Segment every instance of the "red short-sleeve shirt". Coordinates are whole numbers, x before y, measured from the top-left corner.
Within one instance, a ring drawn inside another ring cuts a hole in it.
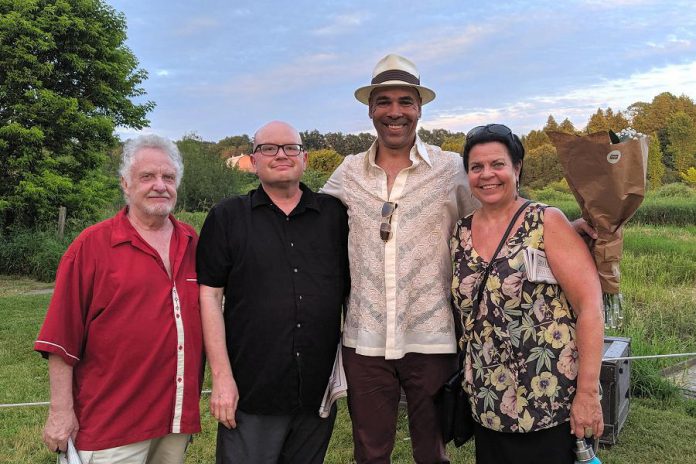
[[[202,382],[203,350],[195,260],[197,236],[193,228],[170,217],[174,226],[170,249],[171,279],[157,252],[144,241],[128,221],[125,208],[112,218],[88,228],[72,243],[62,259],[58,269],[54,294],[34,348],[45,356],[55,353],[74,367],[73,376],[74,407],[79,424],[76,447],[82,450],[106,449],[174,433],[196,433],[200,431],[199,402]]]

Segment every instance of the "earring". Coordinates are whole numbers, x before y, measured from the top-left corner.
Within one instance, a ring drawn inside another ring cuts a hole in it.
[[[519,178],[516,178],[515,198],[515,202],[519,197]]]

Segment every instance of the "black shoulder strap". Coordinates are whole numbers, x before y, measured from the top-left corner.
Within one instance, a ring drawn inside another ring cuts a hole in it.
[[[492,267],[493,262],[496,258],[507,238],[514,224],[521,213],[532,201],[528,200],[515,212],[497,248],[486,267],[480,284],[477,291],[477,295],[474,301],[474,306],[472,306],[472,311],[476,311],[482,295],[490,270]]]

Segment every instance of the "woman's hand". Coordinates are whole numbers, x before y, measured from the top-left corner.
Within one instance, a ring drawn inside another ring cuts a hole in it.
[[[599,396],[597,392],[584,392],[578,391],[571,406],[570,425],[572,434],[579,438],[589,438],[593,436],[598,438],[602,436],[604,427],[603,416]]]

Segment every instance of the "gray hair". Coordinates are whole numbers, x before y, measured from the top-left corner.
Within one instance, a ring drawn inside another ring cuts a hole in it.
[[[168,155],[175,167],[176,175],[176,183],[177,189],[180,184],[183,174],[184,167],[181,155],[176,144],[167,138],[154,134],[144,134],[132,139],[127,140],[123,148],[119,173],[124,178],[130,182],[130,172],[135,156],[141,149],[148,148],[153,148],[161,150]]]

